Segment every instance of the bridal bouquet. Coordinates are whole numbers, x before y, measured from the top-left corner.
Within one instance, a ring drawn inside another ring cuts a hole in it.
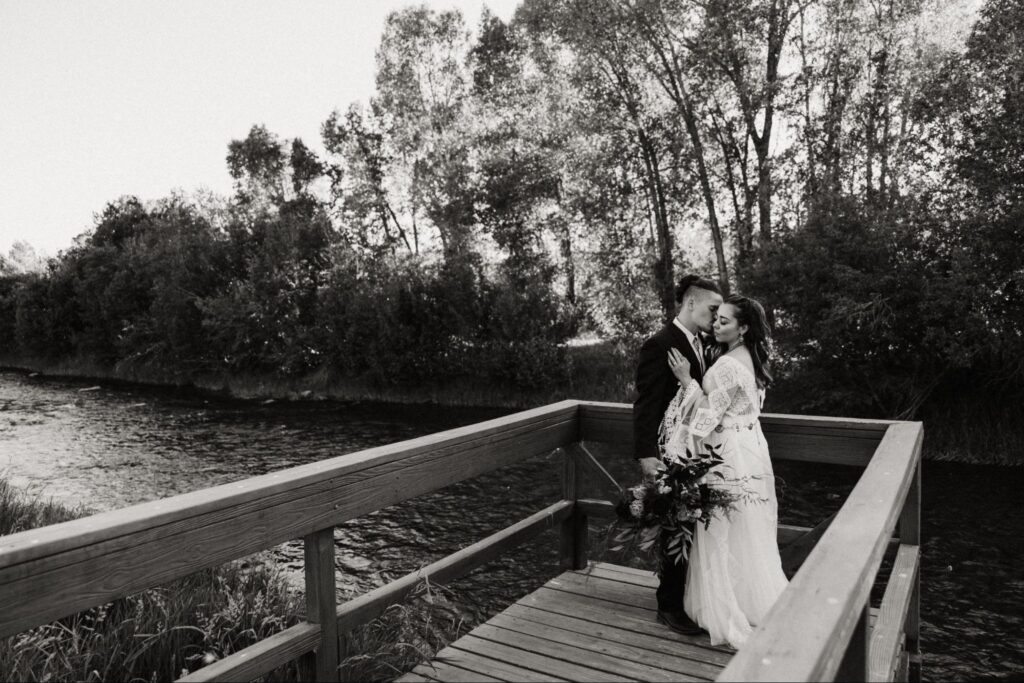
[[[624,490],[622,498],[616,507],[617,520],[612,527],[620,530],[614,539],[613,552],[627,549],[646,554],[655,554],[661,563],[663,559],[656,546],[663,532],[667,532],[667,559],[676,563],[687,558],[693,535],[690,523],[703,523],[706,529],[716,514],[728,515],[740,501],[758,500],[739,480],[727,479],[721,471],[713,469],[724,461],[717,451],[718,447],[708,445],[706,453],[694,455],[687,449],[685,458],[675,458],[662,469],[653,481],[643,483]]]

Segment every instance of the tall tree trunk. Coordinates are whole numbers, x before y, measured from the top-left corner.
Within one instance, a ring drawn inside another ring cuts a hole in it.
[[[682,64],[672,42],[671,32],[662,13],[658,29],[650,24],[644,24],[643,33],[658,56],[664,73],[653,70],[655,76],[671,99],[684,122],[691,145],[716,257],[719,283],[725,293],[729,291],[729,277],[722,236],[703,142],[694,105],[685,84]]]
[[[654,267],[655,280],[666,321],[671,318],[675,310],[673,242],[673,237],[668,219],[664,187],[662,182],[657,151],[651,139],[641,126],[637,131],[645,172],[645,181],[654,215],[658,252],[658,257]]]
[[[711,186],[709,173],[705,159],[705,154],[703,144],[693,108],[683,90],[684,95],[682,115],[693,147],[700,185],[705,204],[717,262],[719,283],[723,293],[728,294],[729,288],[728,268],[725,257],[722,235],[718,220],[713,190]]]

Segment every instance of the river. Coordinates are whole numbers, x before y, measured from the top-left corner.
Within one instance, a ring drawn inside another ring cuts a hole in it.
[[[96,512],[153,500],[508,414],[504,409],[426,407],[365,403],[240,401],[187,390],[31,376],[22,372],[0,371],[0,476],[39,495]],[[923,471],[922,643],[925,680],[1013,680],[1024,678],[1024,520],[1018,500],[1024,483],[1024,469],[926,462]],[[358,595],[499,530],[558,499],[558,465],[553,454],[512,466],[346,523],[336,535],[340,590],[347,596]],[[466,617],[476,621],[508,604],[557,573],[556,538],[550,533],[459,581]],[[779,461],[781,522],[812,526],[840,506],[858,478],[856,469]],[[273,553],[297,584],[301,583],[302,546],[296,542],[282,545]],[[598,448],[598,456],[618,480],[627,483],[634,474],[626,455]],[[609,494],[609,487],[590,480],[590,494]]]

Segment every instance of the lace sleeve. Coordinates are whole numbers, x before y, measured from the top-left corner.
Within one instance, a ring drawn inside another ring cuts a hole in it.
[[[719,361],[705,377],[704,386],[693,380],[679,390],[667,410],[662,425],[660,444],[662,457],[670,462],[685,459],[688,453],[694,453],[697,440],[704,439],[719,425],[730,406],[742,404],[746,395],[743,388],[742,379],[733,363]]]
[[[721,422],[727,410],[743,391],[742,379],[733,363],[719,363],[707,376],[705,380],[706,386],[700,396],[696,396],[691,409],[684,414],[683,419],[688,422],[693,436],[701,439],[707,437]]]

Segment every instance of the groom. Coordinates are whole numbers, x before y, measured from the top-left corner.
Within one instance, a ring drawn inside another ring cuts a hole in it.
[[[699,333],[709,334],[719,306],[723,300],[719,287],[713,281],[694,275],[687,275],[680,280],[675,291],[676,317],[642,345],[637,366],[636,384],[637,396],[633,409],[635,453],[645,480],[654,479],[661,461],[658,444],[659,427],[666,409],[680,387],[668,364],[669,350],[675,347],[690,361],[690,376],[700,382],[706,369],[705,350]],[[657,592],[658,619],[674,630],[687,635],[697,635],[703,630],[684,613],[683,604],[687,562],[676,563],[665,556],[667,539],[660,539],[662,556],[660,582]]]

